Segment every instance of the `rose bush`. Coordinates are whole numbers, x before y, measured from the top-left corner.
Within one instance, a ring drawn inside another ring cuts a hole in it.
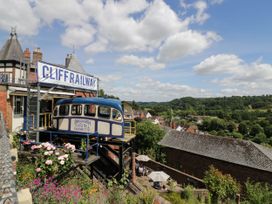
[[[46,143],[42,143],[39,145],[33,145],[31,146],[31,150],[36,153],[37,153],[38,157],[38,158],[35,163],[37,176],[40,177],[44,177],[46,178],[66,171],[70,168],[73,163],[72,157],[71,155],[75,150],[75,146],[69,143],[65,144],[63,149],[58,149],[53,145],[47,142]]]

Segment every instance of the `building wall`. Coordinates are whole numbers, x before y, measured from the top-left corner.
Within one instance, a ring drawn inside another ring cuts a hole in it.
[[[8,98],[7,93],[7,87],[4,85],[0,85],[0,110],[3,114],[6,126],[9,129],[11,129],[12,123],[12,107],[11,105],[12,99]]]
[[[96,95],[96,93],[94,92],[89,92],[79,91],[75,91],[75,96],[80,97],[95,97]]]
[[[272,185],[272,172],[269,172],[240,165],[218,160],[203,156],[171,148],[164,148],[164,152],[166,153],[166,159],[168,165],[181,171],[189,174],[199,178],[203,178],[205,172],[210,165],[214,165],[214,167],[225,173],[231,174],[234,177],[241,183],[245,183],[249,177],[252,180],[263,182],[270,182]]]

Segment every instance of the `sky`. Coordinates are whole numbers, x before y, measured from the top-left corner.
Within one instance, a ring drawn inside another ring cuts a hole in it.
[[[272,31],[272,0],[121,0],[7,0],[0,0],[0,47],[8,39],[11,27],[16,27],[17,34],[23,48],[34,49],[39,46],[43,53],[43,60],[51,63],[64,64],[66,54],[74,52],[85,69],[91,74],[100,78],[100,88],[104,89],[107,94],[113,94],[124,100],[147,101],[169,101],[173,99],[189,96],[196,97],[215,97],[241,95],[255,95],[272,94],[271,86],[272,78],[272,45],[271,41]]]

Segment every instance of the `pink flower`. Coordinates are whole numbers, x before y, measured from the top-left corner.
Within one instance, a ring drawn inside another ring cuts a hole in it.
[[[49,155],[49,153],[50,152],[46,151],[45,150],[44,155]]]
[[[55,152],[55,154],[57,157],[60,153],[59,152]]]
[[[53,161],[52,160],[48,160],[44,163],[47,165],[52,165]]]
[[[63,160],[61,160],[60,163],[62,165],[64,165],[65,161]]]
[[[40,168],[36,168],[36,172],[41,172],[42,169]]]
[[[51,146],[48,146],[47,149],[49,152],[51,150]]]

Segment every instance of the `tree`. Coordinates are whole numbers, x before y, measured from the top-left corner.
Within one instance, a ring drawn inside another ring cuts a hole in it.
[[[163,154],[161,153],[161,149],[159,145],[157,144],[163,137],[165,133],[158,125],[156,125],[149,121],[142,121],[144,122],[137,123],[137,136],[135,140],[136,146],[137,147],[139,152],[144,153],[149,153],[149,156],[153,157],[154,159],[161,160],[163,159]]]
[[[264,129],[265,133],[268,138],[272,137],[272,125],[268,125],[270,126],[266,126]]]
[[[232,121],[230,121],[227,125],[227,130],[230,132],[232,132],[236,130],[236,124]]]
[[[240,133],[243,135],[248,135],[249,131],[249,127],[246,122],[241,122],[238,127],[239,134]]]
[[[251,128],[250,133],[251,136],[255,136],[260,133],[263,133],[264,131],[262,127],[258,124],[254,124]]]
[[[208,171],[205,172],[205,175],[203,180],[207,188],[210,192],[212,197],[212,200],[217,203],[218,203],[219,200],[225,200],[229,198],[234,199],[236,195],[240,190],[240,184],[229,174],[225,174],[225,175],[213,166],[210,166]]]
[[[253,141],[260,144],[261,143],[265,143],[267,139],[265,134],[261,132],[257,134],[253,139]]]

